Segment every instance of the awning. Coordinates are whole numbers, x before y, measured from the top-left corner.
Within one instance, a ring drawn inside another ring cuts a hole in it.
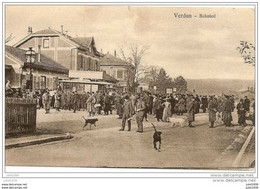
[[[99,81],[101,82],[98,81],[95,81],[83,80],[73,79],[75,80],[59,80],[60,83],[73,83],[86,84],[101,85],[114,85],[111,83]]]

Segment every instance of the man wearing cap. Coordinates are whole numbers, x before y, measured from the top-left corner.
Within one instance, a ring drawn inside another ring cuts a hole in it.
[[[122,128],[118,131],[124,131],[126,122],[127,120],[128,126],[128,131],[131,131],[131,119],[130,119],[134,113],[134,106],[133,108],[132,104],[131,100],[130,100],[128,95],[125,96],[125,101],[123,107],[122,123]]]
[[[136,132],[142,133],[143,131],[143,120],[145,115],[146,107],[146,106],[143,95],[140,95],[140,99],[139,97],[136,105],[136,119],[138,127],[138,131]]]

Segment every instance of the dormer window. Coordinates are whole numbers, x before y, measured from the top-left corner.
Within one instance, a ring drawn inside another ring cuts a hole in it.
[[[45,39],[43,39],[43,48],[49,48],[49,39],[47,38]]]
[[[92,51],[91,47],[89,47],[89,53],[93,52]]]

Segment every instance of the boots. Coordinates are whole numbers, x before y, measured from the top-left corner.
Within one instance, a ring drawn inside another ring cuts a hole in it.
[[[211,121],[211,126],[208,128],[214,128],[214,121]]]

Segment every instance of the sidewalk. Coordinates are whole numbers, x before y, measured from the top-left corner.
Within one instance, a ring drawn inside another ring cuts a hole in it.
[[[46,143],[63,140],[67,140],[73,138],[73,137],[71,134],[67,133],[65,134],[54,134],[42,135],[28,136],[16,138],[9,138],[5,139],[5,149],[9,149],[13,148],[22,147],[33,145],[42,144],[42,143]]]

